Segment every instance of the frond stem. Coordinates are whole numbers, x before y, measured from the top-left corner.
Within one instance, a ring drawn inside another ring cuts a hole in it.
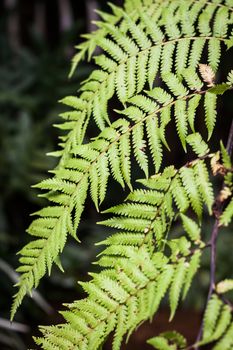
[[[210,282],[208,294],[206,304],[206,308],[212,296],[212,295],[215,291],[215,283],[216,261],[216,248],[220,225],[219,224],[219,219],[223,209],[223,206],[224,202],[219,202],[218,197],[217,195],[213,207],[215,207],[215,217],[216,217],[215,221],[211,235],[211,238],[209,243],[211,248],[210,271]],[[226,149],[229,155],[231,155],[233,148],[233,119],[232,121],[228,137]],[[195,344],[194,343],[193,349],[198,350],[199,350],[199,348],[198,344],[201,339],[203,331],[204,324],[204,320],[202,320],[201,326],[198,333]],[[226,300],[225,301],[229,306],[229,302]],[[232,308],[232,304],[230,304],[231,309]]]

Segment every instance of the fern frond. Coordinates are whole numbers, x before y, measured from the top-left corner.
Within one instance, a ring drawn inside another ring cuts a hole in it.
[[[191,67],[184,69],[182,69],[182,74],[190,89],[200,91],[203,85],[203,84],[195,70]]]
[[[206,125],[208,132],[208,140],[209,140],[212,134],[216,120],[216,104],[217,96],[214,94],[209,93],[207,92],[205,96],[205,100],[204,104],[205,108],[205,119]]]
[[[233,197],[230,202],[225,209],[220,218],[220,223],[225,226],[228,226],[231,221],[233,217]]]
[[[203,345],[213,343],[217,341],[216,345],[212,347],[215,350],[226,349],[230,349],[233,343],[232,332],[232,327],[233,321],[231,308],[220,300],[219,297],[214,294],[209,301],[205,312],[204,319],[204,326],[202,340],[197,345]]]
[[[180,96],[184,96],[187,95],[188,92],[184,85],[183,85],[178,77],[173,73],[165,73],[163,76],[163,80],[164,80],[168,87],[176,97]],[[168,71],[167,69],[166,72]]]
[[[156,349],[159,350],[176,350],[185,348],[187,346],[187,342],[185,338],[179,333],[174,331],[169,331],[171,332],[166,332],[162,333],[158,336],[150,339],[146,342],[151,345]]]
[[[50,271],[53,263],[64,247],[68,234],[76,238],[77,230],[84,206],[88,191],[97,209],[104,200],[109,176],[113,177],[123,188],[126,184],[131,190],[131,153],[147,178],[150,158],[157,173],[161,167],[163,156],[163,145],[169,149],[166,129],[171,120],[175,117],[177,134],[185,150],[187,139],[199,155],[207,151],[203,143],[197,146],[198,140],[188,137],[191,128],[194,134],[196,111],[201,102],[201,96],[204,95],[205,118],[209,139],[213,131],[216,117],[216,94],[208,90],[202,90],[202,79],[198,75],[197,68],[200,63],[209,65],[216,71],[220,56],[221,43],[229,43],[231,24],[229,19],[225,25],[218,22],[230,17],[229,0],[220,5],[215,1],[206,1],[196,2],[192,0],[170,1],[133,0],[125,2],[125,11],[111,4],[112,14],[99,12],[102,20],[96,23],[99,28],[96,32],[84,36],[87,40],[78,46],[79,51],[74,58],[72,72],[86,55],[91,59],[97,46],[102,50],[101,54],[94,58],[97,67],[82,84],[77,96],[68,96],[61,101],[72,110],[62,113],[63,122],[57,126],[67,133],[60,138],[61,150],[53,154],[61,157],[58,167],[53,171],[55,176],[36,186],[46,192],[42,196],[48,199],[49,205],[37,214],[38,218],[31,225],[28,232],[37,239],[21,250],[21,275],[18,292],[12,310],[12,317],[26,293],[36,287],[46,271]],[[211,213],[212,193],[206,169],[199,161],[196,166],[185,167],[179,171],[170,168],[164,173],[144,181],[148,189],[131,192],[129,199],[136,203],[155,206],[156,212],[163,199],[162,212],[151,225],[157,246],[161,248],[168,226],[172,221],[176,211],[184,213],[191,206],[200,219],[204,202]],[[141,234],[147,229],[151,218],[147,210],[145,217],[125,217],[110,219],[109,226],[119,227],[126,232]],[[109,111],[109,102],[115,95],[122,104],[124,109],[116,114],[116,121],[112,122],[112,115]],[[82,144],[91,118],[99,130],[93,141]],[[112,316],[109,326],[102,324],[102,338],[93,340],[93,344],[100,345],[105,333],[115,327],[116,319]],[[221,219],[223,224],[228,224],[232,209],[229,203]],[[122,309],[118,315],[125,331],[126,311]],[[120,328],[117,333],[115,344],[119,344],[122,334]],[[148,313],[148,309],[134,320],[139,321]],[[159,73],[162,87],[156,87]],[[68,344],[60,338],[60,343],[54,346],[59,348],[60,344]],[[203,51],[208,50],[207,63]],[[54,339],[59,332],[56,328],[53,335]],[[131,207],[135,216],[138,209]],[[46,346],[50,346],[49,340],[44,340]],[[231,85],[231,74],[227,84]],[[172,191],[163,195],[168,188]],[[140,298],[146,297],[141,291]],[[204,178],[202,183],[198,176]]]
[[[214,332],[216,323],[218,319],[222,305],[222,303],[218,297],[214,295],[213,296],[207,306],[204,317],[204,322],[203,339],[208,338],[212,336]]]
[[[198,270],[200,266],[201,260],[201,253],[198,249],[192,256],[189,262],[188,261],[188,265],[189,263],[184,284],[182,298],[184,300],[190,288],[192,281]]]
[[[87,42],[79,45],[81,50],[77,57],[82,58],[88,50],[90,58],[95,48],[98,44],[104,52],[110,55],[108,58],[105,54],[96,57],[96,63],[100,65],[104,79],[99,79],[93,76],[82,88],[81,99],[88,103],[88,108],[81,108],[82,120],[76,130],[87,126],[89,118],[93,111],[93,116],[98,126],[103,129],[106,122],[108,123],[107,110],[102,114],[97,111],[98,100],[101,105],[106,106],[108,101],[116,91],[120,99],[124,104],[126,97],[133,97],[134,91],[141,92],[145,84],[147,75],[151,89],[158,70],[161,49],[162,49],[161,66],[162,75],[172,71],[173,52],[176,56],[176,64],[178,75],[185,68],[191,42],[192,42],[189,64],[194,68],[199,64],[204,44],[209,41],[209,63],[216,69],[219,58],[220,42],[225,40],[226,35],[229,24],[219,25],[219,19],[229,17],[229,8],[225,6],[218,8],[218,4],[210,3],[194,4],[189,0],[186,6],[181,2],[172,7],[172,2],[167,1],[160,3],[156,1],[150,9],[147,4],[141,3],[140,15],[134,7],[128,15],[117,6],[111,6],[114,14],[108,15],[101,12],[103,22],[97,23],[100,28],[92,34],[86,35]],[[199,17],[199,30],[204,37],[200,38],[188,27],[187,18],[190,18],[189,24],[194,22],[202,8],[202,13]],[[79,144],[83,141],[85,129],[78,139],[72,130],[64,145],[68,153],[71,145],[70,140],[74,137]],[[215,9],[217,9],[213,29],[208,25],[213,18]],[[183,33],[178,30],[178,23],[182,24]],[[164,42],[164,34],[168,35],[168,40]],[[169,17],[172,12],[174,23]],[[165,33],[163,33],[163,25],[165,25]],[[190,38],[186,37],[189,32]],[[107,38],[108,34],[112,39]],[[154,22],[159,23],[155,26]],[[150,40],[149,35],[153,41]]]
[[[144,171],[146,178],[148,177],[148,160],[147,156],[145,152],[146,146],[146,142],[144,139],[144,130],[143,125],[141,125],[136,128],[134,128],[132,134],[132,138],[134,153],[136,160],[141,169]]]
[[[221,55],[221,43],[218,39],[214,38],[213,37],[210,41],[209,39],[208,48],[208,63],[213,69],[216,72],[218,69],[219,64]]]
[[[195,176],[193,169],[189,168],[183,168],[181,171],[181,175],[182,181],[190,200],[194,211],[200,218],[201,214],[202,203],[201,199],[200,194]]]
[[[197,156],[201,157],[206,155],[209,153],[209,149],[208,146],[202,138],[200,134],[198,133],[193,133],[195,134],[190,134],[187,138],[187,143],[190,144],[194,151],[197,155]]]
[[[188,235],[192,241],[199,241],[200,239],[200,235],[201,231],[199,226],[195,221],[183,214],[180,214],[182,220],[183,226]]]
[[[181,212],[182,212],[186,211],[189,205],[189,199],[185,189],[184,188],[181,182],[181,180],[179,176],[177,176],[176,179],[173,180],[173,183],[171,187],[171,192],[175,202],[180,211]]]
[[[230,326],[221,340],[214,346],[213,350],[228,349],[230,349],[233,345],[233,321]]]
[[[227,292],[233,289],[233,280],[231,279],[226,279],[222,281],[217,284],[216,289],[217,293],[222,294]]]
[[[192,97],[188,103],[188,108],[187,112],[188,120],[190,127],[193,132],[195,131],[194,123],[195,121],[196,111],[200,102],[201,98],[201,96],[200,95],[196,95]]]
[[[161,141],[160,137],[157,118],[156,117],[154,118],[149,118],[146,123],[147,133],[149,140],[149,144],[153,159],[153,163],[155,164],[155,169],[156,173],[159,172],[162,160],[162,154],[163,156],[162,149]]]
[[[88,349],[93,349],[93,344],[102,344],[108,334],[113,331],[114,335],[113,346],[115,350],[119,349],[124,335],[129,335],[141,322],[152,318],[159,306],[167,291],[169,291],[171,310],[171,317],[173,317],[181,294],[186,295],[200,262],[201,250],[197,247],[191,252],[192,241],[200,241],[200,228],[185,215],[181,214],[185,223],[184,227],[188,233],[187,238],[173,239],[169,240],[170,253],[165,254],[162,246],[154,245],[154,241],[158,240],[162,241],[170,231],[171,222],[176,219],[177,214],[180,210],[170,192],[174,181],[179,180],[184,193],[189,192],[180,180],[185,169],[195,171],[190,167],[185,166],[177,170],[172,167],[165,168],[162,173],[140,181],[147,188],[143,190],[139,189],[130,193],[126,202],[109,209],[104,213],[114,213],[113,217],[101,223],[121,230],[100,243],[107,247],[99,256],[98,264],[103,268],[99,274],[92,274],[92,280],[81,284],[88,295],[85,299],[77,301],[69,306],[70,311],[62,313],[68,323],[54,327],[40,328],[45,337],[36,339],[36,343],[45,349],[49,341],[58,349],[61,341],[68,342],[72,336],[72,341],[75,346],[84,346]],[[96,314],[100,309],[100,315],[90,328],[88,316],[94,306]],[[187,209],[192,206],[192,202],[186,193]],[[197,159],[196,163],[203,161]]]
[[[161,54],[161,46],[155,46],[151,48],[150,52],[150,56],[148,62],[148,72],[147,74],[148,78],[148,82],[151,90],[159,69],[160,58]]]
[[[183,147],[186,152],[186,145],[187,127],[187,122],[186,105],[186,101],[182,100],[178,100],[176,104],[175,105],[175,115],[177,131]]]
[[[169,299],[170,304],[171,312],[169,320],[170,321],[172,320],[175,314],[178,304],[181,291],[182,288],[184,283],[187,271],[187,267],[185,263],[185,259],[180,259],[180,260],[175,271],[173,275],[173,279],[170,290]]]
[[[209,177],[208,170],[205,163],[202,161],[199,162],[196,162],[198,163],[194,165],[194,172],[196,176],[196,180],[199,187],[199,191],[200,191],[203,202],[205,203],[208,209],[210,216],[212,213],[212,208],[214,201],[214,195],[212,186],[209,185],[210,181],[209,182]]]

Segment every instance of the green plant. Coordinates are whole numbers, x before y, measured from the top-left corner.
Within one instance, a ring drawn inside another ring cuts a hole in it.
[[[61,158],[53,177],[35,186],[48,192],[42,195],[49,200],[50,205],[36,213],[40,217],[34,220],[28,230],[29,234],[37,238],[20,250],[20,280],[12,309],[12,318],[26,293],[36,287],[46,272],[50,272],[54,262],[61,268],[59,256],[65,245],[68,234],[77,239],[76,233],[85,204],[88,190],[97,209],[105,199],[109,176],[117,181],[123,188],[128,187],[130,192],[125,202],[105,211],[114,215],[101,224],[115,228],[116,232],[100,244],[107,246],[98,260],[101,271],[91,275],[93,280],[81,284],[87,294],[86,298],[67,305],[68,311],[62,311],[66,324],[41,328],[44,338],[36,338],[36,343],[45,349],[99,349],[109,334],[114,331],[113,349],[119,349],[125,334],[130,335],[140,323],[153,317],[166,293],[168,291],[172,320],[178,305],[180,297],[184,299],[201,262],[201,256],[204,249],[211,248],[210,285],[205,316],[195,345],[195,349],[204,344],[217,342],[213,349],[231,349],[233,345],[232,334],[232,305],[222,294],[232,289],[232,280],[224,281],[215,286],[216,244],[220,227],[229,225],[233,214],[231,153],[233,142],[233,126],[231,126],[226,149],[223,144],[212,150],[210,141],[217,118],[217,97],[232,89],[233,81],[233,70],[219,83],[216,74],[224,52],[232,47],[233,0],[220,1],[190,0],[126,0],[124,10],[111,4],[112,14],[98,12],[104,20],[96,23],[100,27],[96,32],[86,35],[87,40],[78,47],[80,52],[73,59],[72,73],[87,52],[90,60],[97,45],[104,52],[95,57],[97,67],[81,86],[79,96],[68,96],[61,101],[74,109],[62,114],[64,122],[57,127],[68,132],[61,137],[60,150],[52,154]],[[188,161],[178,168],[173,165],[165,167],[162,163],[172,146],[168,138],[170,124],[174,128],[182,150],[188,154]],[[175,332],[163,334],[148,341],[158,349],[181,349],[187,347],[184,337]],[[146,178],[137,181],[144,187],[133,190],[131,168],[133,156]],[[210,216],[215,221],[209,242],[202,241],[203,216]],[[99,133],[89,142],[83,142],[91,118],[95,121]],[[213,183],[216,177],[222,177],[223,185],[218,194],[214,193]],[[111,109],[112,101],[115,94],[123,106],[120,110]],[[197,110],[207,131],[197,128]],[[183,225],[181,232],[170,234],[176,230],[176,222]]]

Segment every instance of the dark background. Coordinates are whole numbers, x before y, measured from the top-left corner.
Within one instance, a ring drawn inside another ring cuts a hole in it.
[[[67,95],[75,94],[81,81],[86,78],[90,70],[94,67],[92,63],[82,63],[70,81],[67,77],[70,67],[70,60],[74,52],[73,46],[80,42],[79,35],[90,31],[96,27],[89,21],[98,19],[93,8],[107,9],[107,1],[53,0],[1,0],[0,5],[0,282],[0,349],[17,349],[22,350],[33,346],[32,335],[38,335],[37,324],[61,323],[62,319],[56,311],[62,309],[62,303],[82,297],[82,292],[76,281],[87,279],[87,271],[95,269],[91,264],[97,253],[94,243],[104,238],[107,233],[106,229],[94,224],[100,218],[89,200],[79,232],[82,242],[81,246],[70,239],[62,255],[62,262],[66,272],[63,274],[54,267],[51,276],[43,279],[33,299],[26,297],[16,316],[16,323],[9,324],[9,312],[14,291],[13,285],[17,278],[15,271],[18,265],[18,258],[16,254],[30,239],[25,232],[31,220],[30,214],[44,205],[42,200],[30,186],[45,178],[48,169],[52,169],[56,164],[53,158],[44,156],[46,152],[55,151],[59,132],[51,125],[60,121],[58,116],[65,108],[56,101]],[[208,265],[209,257],[207,252],[203,259],[203,267],[191,291],[183,310],[179,311],[173,323],[167,326],[168,312],[165,303],[152,325],[144,324],[130,341],[126,348],[145,349],[144,340],[168,328],[183,332],[191,342],[195,338],[209,281]],[[218,251],[220,264],[217,272],[222,278],[231,277],[233,259],[232,254],[233,240],[230,228],[221,235]],[[214,150],[218,147],[217,141],[221,137],[225,142],[232,117],[232,102],[230,93],[226,93],[219,107],[219,112],[223,118],[218,122],[216,136],[211,143]],[[126,194],[118,195],[118,186],[114,187],[108,194],[104,204],[106,208],[120,201]],[[179,164],[185,161],[185,155],[181,156],[175,148],[168,157],[168,162]],[[223,69],[219,73],[220,79],[229,69],[232,56],[224,57]],[[206,221],[204,230],[208,236],[212,224]],[[114,1],[118,6],[124,1]],[[111,348],[109,343],[105,348]]]

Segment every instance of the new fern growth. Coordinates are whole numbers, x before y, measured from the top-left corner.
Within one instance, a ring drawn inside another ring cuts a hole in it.
[[[204,249],[212,249],[210,287],[204,319],[196,343],[192,346],[197,349],[203,345],[211,343],[215,350],[230,350],[233,346],[233,329],[232,304],[222,295],[233,287],[231,278],[215,283],[215,252],[219,229],[230,224],[233,215],[231,154],[233,142],[233,126],[226,147],[221,142],[219,148],[211,150],[209,141],[215,129],[218,98],[233,86],[233,70],[220,82],[217,74],[223,53],[229,54],[233,43],[233,0],[126,0],[123,9],[110,4],[112,14],[98,11],[102,20],[97,22],[98,30],[84,36],[87,40],[78,46],[78,51],[73,60],[71,75],[81,60],[87,56],[95,61],[97,67],[83,83],[77,96],[69,96],[60,101],[71,109],[61,115],[63,122],[56,126],[67,133],[60,137],[60,150],[51,154],[60,158],[58,166],[51,172],[53,176],[35,186],[43,191],[42,196],[48,199],[48,206],[35,213],[37,217],[29,227],[28,233],[35,238],[20,251],[20,279],[12,308],[12,319],[25,295],[37,287],[42,277],[51,270],[54,262],[61,268],[59,259],[69,234],[77,240],[78,228],[88,192],[98,211],[105,198],[110,176],[130,192],[125,201],[104,212],[113,215],[100,224],[116,229],[106,240],[100,243],[105,246],[97,261],[102,271],[92,275],[92,280],[81,284],[87,294],[86,298],[67,305],[67,311],[62,312],[65,324],[41,328],[43,336],[34,341],[45,350],[80,349],[99,350],[109,334],[114,333],[113,350],[120,349],[124,336],[129,337],[139,324],[153,317],[167,293],[171,311],[170,320],[174,317],[179,301],[184,299],[201,264],[201,257]],[[189,155],[189,161],[178,169],[173,164],[164,168],[164,156],[174,147],[170,141],[168,129],[171,124],[174,128],[182,151]],[[167,332],[147,341],[158,350],[175,350],[188,348],[183,336],[175,332]],[[205,243],[202,234],[204,209],[215,221],[210,241]],[[137,181],[142,187],[135,189],[135,179],[131,180],[132,164],[140,169],[145,177]],[[83,142],[91,119],[96,123],[96,135],[91,141]],[[223,189],[216,195],[213,185],[216,176],[222,176]],[[111,98],[118,98],[122,108],[112,111]],[[198,130],[196,121],[197,113],[206,130]],[[182,228],[174,237],[172,233],[178,222]],[[93,57],[97,45],[102,53]]]

